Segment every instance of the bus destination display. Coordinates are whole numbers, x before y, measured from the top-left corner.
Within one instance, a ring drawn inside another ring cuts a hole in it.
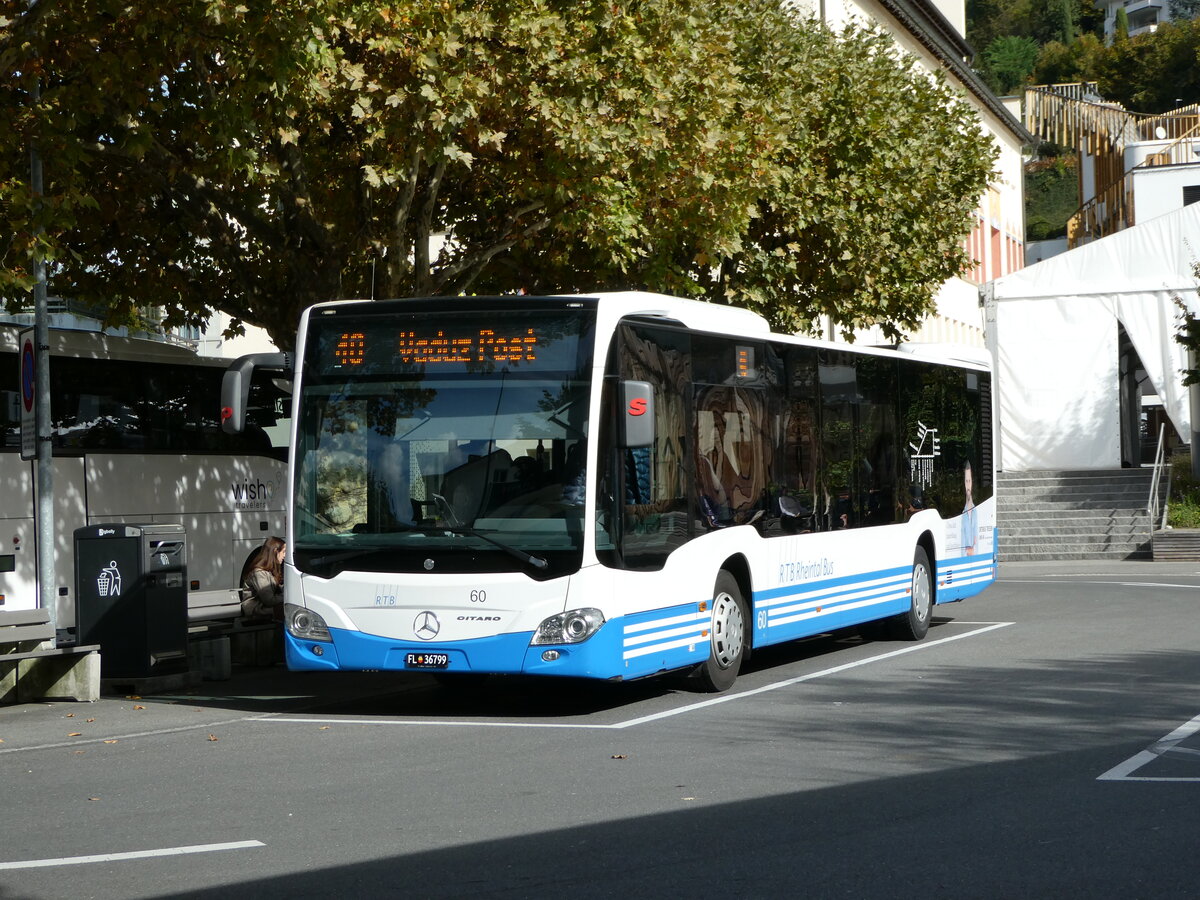
[[[433,327],[428,329],[407,329],[397,333],[390,348],[395,359],[404,364],[432,365],[442,363],[503,362],[531,362],[537,359],[538,338],[533,326],[509,334],[490,328],[453,329],[442,327]],[[342,332],[333,345],[334,367],[362,365],[369,352],[376,352],[375,348],[368,348],[368,336],[362,331]],[[378,341],[381,335],[371,334],[371,343]]]

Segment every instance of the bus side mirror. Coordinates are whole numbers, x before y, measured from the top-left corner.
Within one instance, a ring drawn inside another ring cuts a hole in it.
[[[222,377],[220,421],[222,430],[226,433],[233,434],[240,433],[244,430],[252,375],[256,368],[276,370],[287,372],[291,371],[291,358],[289,354],[280,353],[260,353],[243,356],[232,362]]]
[[[636,381],[622,381],[621,386],[622,409],[621,416],[621,448],[649,447],[655,444],[654,421],[654,396],[652,387],[648,382]]]

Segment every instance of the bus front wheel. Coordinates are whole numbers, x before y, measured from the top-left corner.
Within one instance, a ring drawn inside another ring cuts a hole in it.
[[[926,550],[918,545],[915,552],[910,593],[910,606],[908,611],[893,618],[890,624],[893,637],[900,640],[921,640],[927,634],[931,619],[933,600],[932,569]]]
[[[729,572],[722,570],[718,575],[714,588],[712,624],[710,630],[710,654],[708,660],[699,668],[699,679],[705,689],[712,692],[720,692],[729,689],[735,682],[747,649],[747,628],[749,620],[747,605],[738,582]]]

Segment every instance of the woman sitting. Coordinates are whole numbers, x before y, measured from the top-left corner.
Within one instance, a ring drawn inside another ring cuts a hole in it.
[[[254,558],[242,582],[242,615],[248,618],[267,618],[282,619],[283,609],[282,566],[287,544],[281,538],[273,536],[267,539]]]

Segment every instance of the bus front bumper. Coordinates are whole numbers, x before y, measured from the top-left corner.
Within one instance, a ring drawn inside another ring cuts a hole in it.
[[[589,639],[577,644],[531,645],[533,632],[510,633],[454,642],[403,642],[344,629],[330,628],[331,641],[300,640],[285,631],[285,652],[289,669],[295,671],[391,671],[514,674],[529,674],[606,679],[629,677],[627,673],[617,670],[620,658],[620,630],[608,623]]]

